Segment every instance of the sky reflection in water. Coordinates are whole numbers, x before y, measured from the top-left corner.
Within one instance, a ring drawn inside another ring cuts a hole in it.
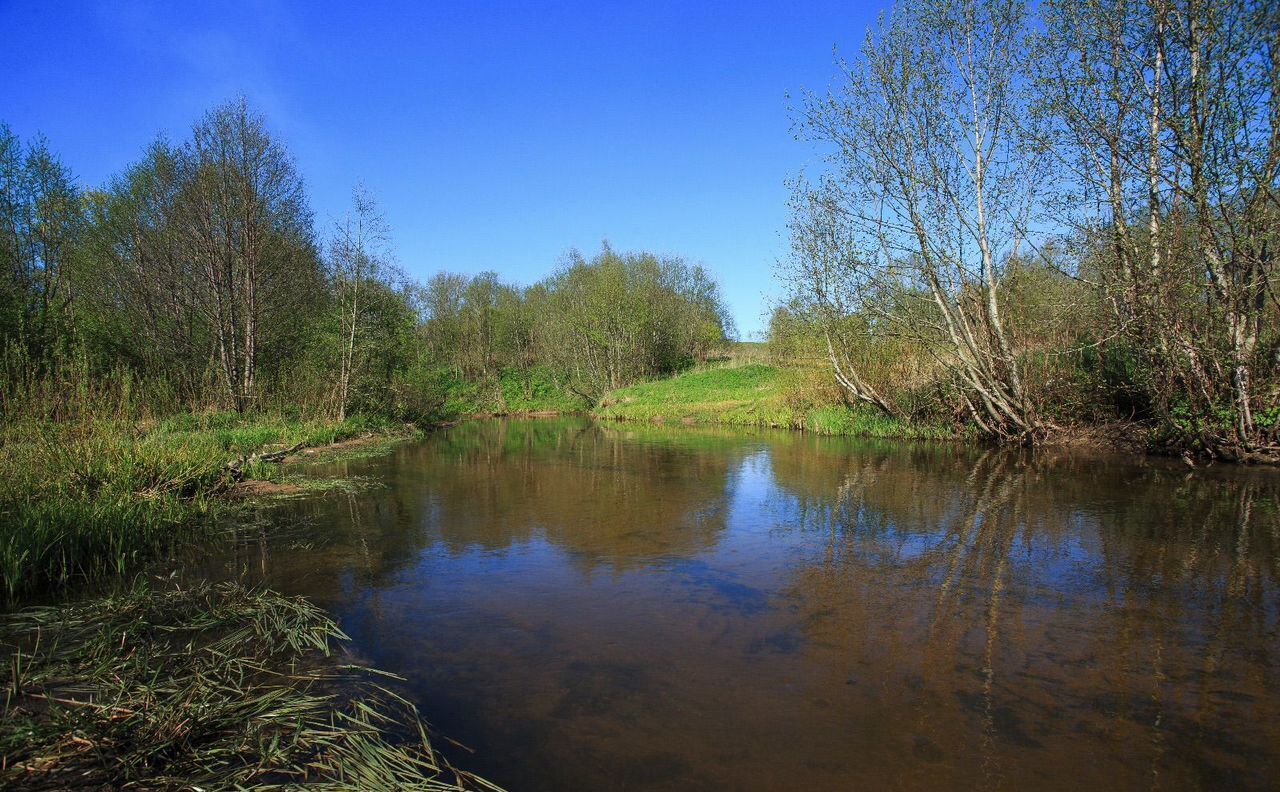
[[[466,423],[384,457],[329,465],[326,473],[371,477],[377,486],[356,495],[335,493],[282,504],[270,514],[275,525],[215,564],[226,574],[249,574],[287,592],[308,594],[338,615],[360,655],[408,679],[408,688],[437,728],[477,750],[454,759],[514,789],[1148,788],[1265,787],[1280,780],[1280,683],[1277,675],[1280,478],[1271,471],[1214,468],[1196,473],[1155,460],[997,453],[956,446],[905,445],[770,432],[604,425],[565,419]]]

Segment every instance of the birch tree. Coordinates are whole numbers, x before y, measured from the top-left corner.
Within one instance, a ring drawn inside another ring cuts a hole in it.
[[[1032,121],[1030,87],[1019,71],[1029,43],[1026,9],[1017,0],[909,0],[895,5],[866,40],[856,61],[841,61],[842,83],[827,93],[806,95],[798,124],[801,136],[827,146],[827,171],[815,186],[800,182],[797,248],[800,266],[792,271],[794,287],[811,295],[828,319],[853,311],[862,312],[877,331],[912,338],[951,377],[957,397],[984,435],[1033,443],[1045,434],[1046,424],[1025,386],[1021,353],[1003,318],[1002,280],[1006,261],[1024,246],[1038,202],[1044,157],[1025,127]],[[856,397],[894,413],[894,407],[863,381],[855,367],[843,365],[834,333],[826,334],[837,379]]]
[[[1280,216],[1276,185],[1280,170],[1280,13],[1274,4],[1241,0],[1093,0],[1083,3],[1047,2],[1039,82],[1057,126],[1052,149],[1069,173],[1073,214],[1080,235],[1111,241],[1096,252],[1094,269],[1111,308],[1115,332],[1149,371],[1149,395],[1156,417],[1179,435],[1174,441],[1209,453],[1246,458],[1280,456],[1280,387],[1276,246]]]
[[[338,223],[328,256],[329,272],[337,308],[339,333],[339,371],[336,400],[337,420],[345,420],[351,396],[352,381],[367,351],[365,347],[369,323],[374,320],[370,311],[379,287],[384,285],[391,275],[389,228],[372,195],[362,186],[353,191],[352,210]]]
[[[199,270],[208,296],[202,305],[213,332],[218,367],[230,402],[237,411],[246,411],[254,398],[263,341],[267,334],[289,329],[283,324],[319,276],[310,215],[302,183],[288,150],[267,131],[265,123],[242,98],[211,110],[195,127],[181,158],[184,188],[181,223],[185,245]]]

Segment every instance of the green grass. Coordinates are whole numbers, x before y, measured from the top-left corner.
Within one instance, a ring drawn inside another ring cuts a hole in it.
[[[503,370],[495,380],[465,380],[447,372],[440,373],[440,385],[444,393],[444,401],[438,416],[444,420],[455,420],[466,416],[489,415],[525,415],[537,413],[573,413],[585,411],[589,406],[582,398],[567,392],[546,369],[537,368],[524,372],[513,369]]]
[[[798,429],[819,434],[890,438],[951,438],[955,432],[943,426],[913,424],[889,417],[871,408],[850,408],[832,401],[827,391],[812,388],[813,372],[780,368],[760,363],[742,365],[713,366],[698,369],[668,379],[648,382],[613,391],[605,397],[594,413],[598,418],[610,420],[711,424]]]
[[[403,429],[382,421],[358,418],[343,422],[305,421],[280,415],[185,414],[153,422],[87,419],[79,422],[59,423],[27,419],[0,424],[0,567],[7,599],[39,588],[66,586],[78,580],[124,571],[137,561],[169,546],[200,526],[217,504],[215,497],[235,482],[225,465],[231,460],[298,445],[317,446],[371,433],[387,433]],[[270,466],[257,464],[245,471],[250,478],[270,475]]]
[[[315,789],[371,792],[409,790],[444,792],[495,787],[449,765],[433,748],[415,707],[389,688],[395,679],[366,668],[342,664],[331,656],[334,644],[347,638],[331,619],[308,601],[228,583],[148,590],[142,586],[107,598],[53,607],[31,608],[0,618],[0,664],[7,670],[0,710],[0,785],[34,789]]]

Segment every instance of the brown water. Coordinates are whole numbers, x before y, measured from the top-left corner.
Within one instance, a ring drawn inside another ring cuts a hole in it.
[[[217,564],[225,572],[263,576],[280,590],[309,595],[336,614],[360,655],[408,679],[407,688],[436,727],[476,751],[451,750],[453,760],[515,790],[1175,789],[1280,788],[1280,479],[1273,472],[1215,467],[1194,473],[1162,462],[984,453],[979,449],[819,438],[787,433],[596,425],[582,419],[467,423],[379,458],[330,465],[327,473],[367,477],[374,486],[356,495],[333,493],[281,504],[260,535]]]

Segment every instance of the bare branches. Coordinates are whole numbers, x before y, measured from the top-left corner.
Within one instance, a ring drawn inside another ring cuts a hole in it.
[[[1033,25],[1021,3],[1004,0],[902,0],[886,15],[854,61],[839,63],[844,80],[825,95],[807,95],[798,124],[803,137],[823,145],[829,155],[816,183],[798,180],[792,206],[791,306],[819,325],[836,380],[856,399],[902,390],[865,375],[887,336],[908,340],[936,364],[935,381],[949,381],[960,404],[983,433],[1002,439],[1035,440],[1046,429],[1047,360],[1092,355],[1127,361],[1128,390],[1144,392],[1145,410],[1209,452],[1271,444],[1280,426],[1280,318],[1276,298],[1280,163],[1280,11],[1256,0],[1095,0],[1043,3]],[[1027,297],[1034,282],[1064,301],[1049,314]],[[1072,311],[1099,311],[1092,325],[1081,316],[1071,330]]]
[[[1092,265],[1101,273],[1126,344],[1145,359],[1150,370],[1153,409],[1204,451],[1231,455],[1263,442],[1274,426],[1258,426],[1254,411],[1276,400],[1277,364],[1260,351],[1276,333],[1276,314],[1265,298],[1278,273],[1271,253],[1278,216],[1274,205],[1280,149],[1280,115],[1276,111],[1280,77],[1274,54],[1277,14],[1269,4],[1240,0],[1148,0],[1131,3],[1095,2],[1046,4],[1045,62],[1038,79],[1060,132],[1055,153],[1062,158],[1111,163],[1108,169],[1091,169],[1076,187],[1081,194],[1103,194],[1110,212],[1090,214],[1083,200],[1080,226],[1111,234],[1110,255],[1097,255]],[[1271,386],[1268,394],[1257,392],[1258,373]],[[1231,413],[1230,426],[1220,426],[1223,411]]]
[[[891,328],[928,350],[947,376],[972,395],[989,433],[1004,438],[1035,438],[1042,424],[1025,392],[1019,352],[1002,316],[1002,279],[1039,205],[1035,177],[1044,159],[1023,131],[1029,124],[1029,97],[1013,66],[1026,55],[1028,29],[1020,3],[923,0],[898,4],[864,46],[858,63],[841,65],[849,80],[824,97],[808,96],[801,125],[809,138],[831,145],[828,174],[815,188],[799,181],[793,207],[791,284],[819,321],[828,328],[861,314],[872,333]],[[837,379],[854,397],[894,411],[833,346],[828,353]],[[910,301],[920,315],[904,322],[900,310]],[[840,334],[825,331],[828,343]]]
[[[274,315],[297,304],[318,276],[310,217],[301,181],[285,148],[268,134],[263,119],[253,113],[243,98],[212,110],[195,126],[191,139],[178,158],[178,172],[182,187],[177,204],[177,226],[184,250],[196,261],[206,295],[199,306],[212,329],[216,359],[229,400],[238,411],[244,411],[254,397],[264,334]]]
[[[379,317],[371,310],[379,289],[389,289],[396,275],[390,261],[390,230],[371,193],[362,186],[353,190],[352,209],[336,226],[333,239],[329,245],[327,264],[335,298],[338,322],[339,368],[336,399],[337,420],[344,421],[349,406],[353,379],[367,354],[371,324],[376,324]]]

